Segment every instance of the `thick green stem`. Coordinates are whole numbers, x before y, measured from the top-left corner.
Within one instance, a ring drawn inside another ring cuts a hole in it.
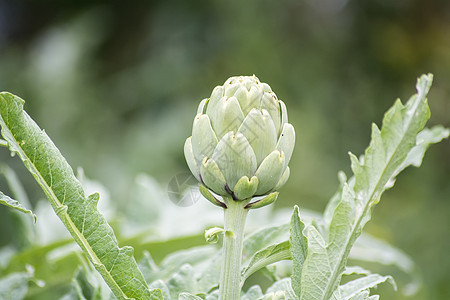
[[[224,211],[224,229],[226,230],[224,239],[223,250],[224,255],[222,264],[219,291],[220,295],[219,300],[238,300],[240,296],[241,267],[242,251],[245,223],[248,210],[243,207],[249,202],[247,201],[236,201],[229,199],[226,203],[227,207]]]

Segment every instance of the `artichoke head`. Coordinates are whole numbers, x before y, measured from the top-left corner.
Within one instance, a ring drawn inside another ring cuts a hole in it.
[[[276,191],[287,181],[290,171],[288,166],[293,150],[295,142],[295,132],[293,126],[288,123],[287,111],[284,103],[276,97],[268,84],[260,82],[256,76],[240,76],[230,78],[221,86],[216,87],[209,98],[202,100],[193,123],[192,136],[187,139],[184,146],[184,151],[187,163],[194,177],[210,190],[219,195],[237,200],[243,200],[258,196],[262,196]]]

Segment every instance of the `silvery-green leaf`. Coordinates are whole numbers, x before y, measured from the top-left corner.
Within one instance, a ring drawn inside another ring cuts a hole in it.
[[[345,272],[344,270],[343,275],[351,275],[355,274],[362,275],[368,275],[372,274],[370,271],[363,268],[359,266],[348,266],[345,268]]]
[[[370,274],[370,275],[355,279],[343,285],[339,286],[337,293],[341,296],[342,299],[349,299],[366,290],[370,288],[375,288],[379,284],[387,281],[393,286],[396,291],[396,286],[395,282],[391,276],[384,276],[377,274]]]
[[[348,300],[365,300],[369,299],[370,292],[367,290],[365,290],[349,298]]]
[[[187,138],[185,143],[184,146],[184,152],[186,161],[191,172],[198,181],[202,181],[200,179],[200,171],[195,158],[194,155],[192,147],[192,137],[188,137],[190,138]]]
[[[426,99],[426,95],[431,85],[432,75],[423,75],[417,82],[417,94],[412,96],[405,106],[398,100],[394,105],[385,115],[381,131],[376,126],[372,126],[372,139],[361,160],[351,155],[354,185],[344,184],[340,202],[334,210],[329,229],[329,246],[325,243],[312,243],[314,247],[309,246],[309,252],[302,271],[302,292],[300,299],[328,299],[332,296],[340,282],[351,248],[360,234],[364,226],[370,219],[371,208],[379,201],[382,193],[391,186],[397,174],[412,162],[403,163],[408,160],[408,154],[416,145],[417,134],[422,130],[430,114]],[[311,242],[318,239],[311,239],[307,236]]]
[[[242,176],[239,180],[233,189],[234,194],[238,200],[242,200],[247,199],[254,195],[257,189],[259,182],[258,177],[254,176],[250,179],[246,176]]]
[[[283,153],[277,150],[272,151],[262,162],[255,174],[259,179],[259,183],[258,188],[256,192],[257,195],[262,195],[271,190],[276,186],[282,176],[284,162],[285,160]]]
[[[266,293],[273,293],[275,294],[280,292],[284,292],[284,297],[286,297],[281,299],[290,300],[298,300],[291,286],[291,279],[289,278],[285,278],[275,282],[271,287],[269,287]],[[311,298],[309,299],[313,299],[315,298]]]
[[[283,126],[281,134],[277,143],[276,148],[284,153],[285,159],[283,171],[287,166],[291,158],[293,151],[295,143],[295,131],[292,125],[286,122]]]
[[[227,183],[225,178],[222,172],[217,164],[213,159],[205,157],[202,162],[200,168],[201,179],[205,185],[216,193],[220,195],[226,195],[227,193],[225,187]]]
[[[227,98],[223,97],[218,103],[214,110],[211,113],[210,117],[212,126],[216,135],[218,139],[221,139],[226,133],[231,132],[236,132],[244,119],[244,116],[240,107],[238,100],[234,97]]]
[[[276,135],[278,136],[280,131],[281,131],[281,115],[280,108],[277,97],[274,93],[267,93],[267,92],[263,94],[261,102],[261,109],[263,109],[267,110],[271,117],[273,121],[275,128]]]
[[[180,293],[178,297],[179,300],[202,300],[204,299],[198,296],[183,292],[184,293]]]
[[[254,108],[249,113],[245,118],[238,130],[240,132],[244,135],[254,151],[258,165],[276,148],[277,140],[277,135],[275,127],[271,117],[266,110],[261,110]]]
[[[242,272],[241,285],[243,285],[246,279],[255,272],[269,265],[277,262],[282,260],[286,260],[291,258],[290,249],[290,245],[289,241],[285,241],[280,243],[271,245],[255,253],[252,257],[248,265],[244,268]]]
[[[286,223],[285,225],[275,226],[263,228],[253,233],[245,238],[243,246],[243,253],[242,257],[243,261],[243,265],[246,265],[249,260],[261,249],[268,247],[272,244],[279,243],[285,241],[288,237],[289,226]]]
[[[171,299],[177,299],[178,295],[183,292],[192,293],[196,293],[197,287],[197,282],[195,276],[195,272],[192,266],[188,264],[186,264],[181,267],[179,271],[172,276],[166,283],[171,295]]]
[[[156,280],[150,284],[150,288],[153,289],[158,289],[160,290],[163,297],[163,299],[170,299],[170,293],[169,289],[163,280]]]
[[[192,134],[192,148],[196,162],[199,163],[203,160],[204,157],[211,157],[214,150],[218,142],[216,135],[211,127],[211,123],[209,117],[205,114],[197,115],[194,120]]]
[[[273,190],[275,191],[279,189],[286,183],[289,178],[290,174],[290,168],[288,167],[286,167],[286,169],[282,175],[280,179],[276,185]]]
[[[213,159],[217,164],[224,176],[229,187],[233,187],[242,176],[248,176],[249,178],[253,176],[256,170],[256,158],[252,148],[245,137],[238,131],[235,135],[233,132],[229,132],[220,140],[213,154]]]
[[[299,210],[298,206],[295,206],[291,219],[290,226],[290,236],[289,240],[290,244],[290,254],[292,258],[293,263],[292,272],[291,279],[292,277],[292,287],[296,294],[296,295],[300,295],[301,287],[300,283],[303,264],[305,260],[307,255],[308,245],[308,241],[303,232],[305,225],[301,220],[299,214]]]
[[[254,300],[259,298],[263,296],[263,294],[260,286],[256,285],[251,287],[247,290],[247,291],[241,298],[241,300]]]

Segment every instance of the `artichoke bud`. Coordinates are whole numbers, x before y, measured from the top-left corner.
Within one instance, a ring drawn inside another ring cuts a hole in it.
[[[216,194],[236,200],[244,200],[259,196],[269,195],[277,190],[287,181],[290,171],[288,166],[293,150],[295,142],[295,132],[293,126],[288,123],[287,112],[285,104],[279,100],[268,84],[260,82],[256,76],[230,77],[222,86],[217,86],[213,91],[210,97],[201,101],[193,124],[192,135],[186,140],[184,150],[186,161],[195,178],[203,185]]]

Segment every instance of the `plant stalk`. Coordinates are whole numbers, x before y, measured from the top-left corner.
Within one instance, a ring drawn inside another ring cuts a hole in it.
[[[224,211],[224,229],[226,230],[224,236],[223,252],[224,254],[222,264],[219,291],[219,300],[238,300],[240,297],[241,267],[242,251],[244,232],[246,217],[249,210],[244,208],[248,201],[236,201],[228,198],[226,202],[227,207]]]

